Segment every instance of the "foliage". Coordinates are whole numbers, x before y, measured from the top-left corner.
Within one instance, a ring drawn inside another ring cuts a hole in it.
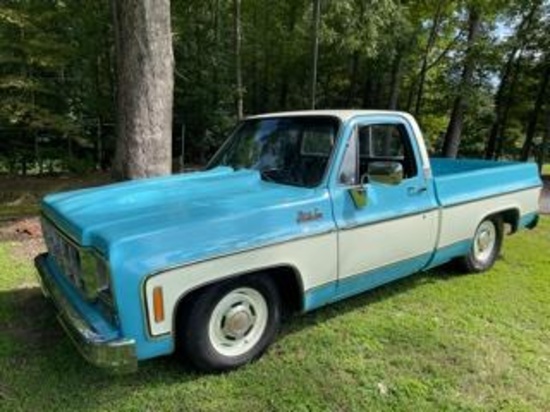
[[[269,352],[257,362],[232,373],[219,375],[200,375],[181,366],[170,358],[143,362],[135,375],[110,376],[88,365],[76,351],[55,320],[54,312],[35,286],[30,261],[22,261],[13,253],[22,247],[19,243],[0,243],[0,393],[3,410],[144,410],[309,410],[546,410],[550,401],[550,372],[546,361],[550,355],[549,328],[550,284],[547,277],[549,255],[541,252],[550,249],[550,220],[543,216],[540,228],[506,237],[502,257],[490,272],[480,275],[460,275],[447,268],[420,274],[315,312],[290,319],[284,326],[280,337]]]
[[[456,96],[464,96],[467,102],[459,156],[519,157],[526,138],[528,125],[534,121],[534,133],[528,155],[540,154],[543,137],[549,127],[550,106],[546,92],[539,108],[535,105],[550,47],[548,43],[550,3],[546,0],[482,0],[454,2],[445,0],[424,0],[417,2],[394,0],[322,0],[321,5],[317,94],[317,108],[395,108],[416,114],[433,152],[440,151]],[[108,169],[114,145],[114,50],[109,0],[89,2],[69,1],[5,0],[0,7],[0,155],[4,153],[4,167],[13,171],[48,169],[40,164],[62,152],[66,158],[92,156],[96,168]],[[173,41],[176,64],[174,107],[174,157],[181,155],[181,135],[185,134],[186,163],[203,164],[221,143],[236,120],[235,101],[237,96],[235,70],[232,0],[189,0],[172,4]],[[310,108],[313,1],[309,0],[251,0],[242,2],[242,64],[245,114]],[[468,9],[474,6],[481,12],[481,29],[471,53],[475,68],[471,85],[461,88],[460,81],[467,45]],[[491,133],[495,138],[494,150],[486,150]]]

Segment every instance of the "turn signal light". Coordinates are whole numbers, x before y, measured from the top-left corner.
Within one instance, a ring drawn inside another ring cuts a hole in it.
[[[153,299],[154,319],[157,324],[165,320],[164,308],[163,293],[161,287],[155,287],[153,290]]]

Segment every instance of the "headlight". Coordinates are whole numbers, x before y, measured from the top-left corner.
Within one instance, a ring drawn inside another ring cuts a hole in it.
[[[117,324],[118,320],[110,283],[110,270],[107,262],[93,252],[83,249],[81,258],[82,266],[81,276],[83,288],[83,292],[87,299],[96,303],[98,308],[109,321],[113,324]]]
[[[81,250],[81,266],[82,268],[81,275],[83,290],[84,294],[88,300],[95,300],[101,291],[109,290],[110,282],[109,269],[107,263],[101,258],[91,251],[85,250]]]

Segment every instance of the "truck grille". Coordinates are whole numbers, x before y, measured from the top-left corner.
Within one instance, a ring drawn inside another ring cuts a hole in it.
[[[79,249],[65,237],[50,223],[46,219],[42,219],[42,226],[44,238],[49,252],[55,261],[57,265],[66,278],[68,278],[77,288],[82,289],[81,266],[81,258]]]

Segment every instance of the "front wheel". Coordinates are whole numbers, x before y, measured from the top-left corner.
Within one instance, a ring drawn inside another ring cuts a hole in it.
[[[274,339],[278,331],[281,319],[280,298],[276,285],[270,279],[256,275],[240,279],[226,281],[208,287],[193,298],[188,307],[182,308],[182,314],[178,318],[178,328],[177,333],[178,345],[184,357],[192,362],[197,368],[207,371],[221,371],[233,369],[250,362],[260,356]]]
[[[476,230],[469,253],[460,260],[461,266],[469,273],[477,273],[485,271],[492,267],[498,256],[501,248],[503,237],[503,222],[501,216],[492,216],[483,220],[479,225]]]

